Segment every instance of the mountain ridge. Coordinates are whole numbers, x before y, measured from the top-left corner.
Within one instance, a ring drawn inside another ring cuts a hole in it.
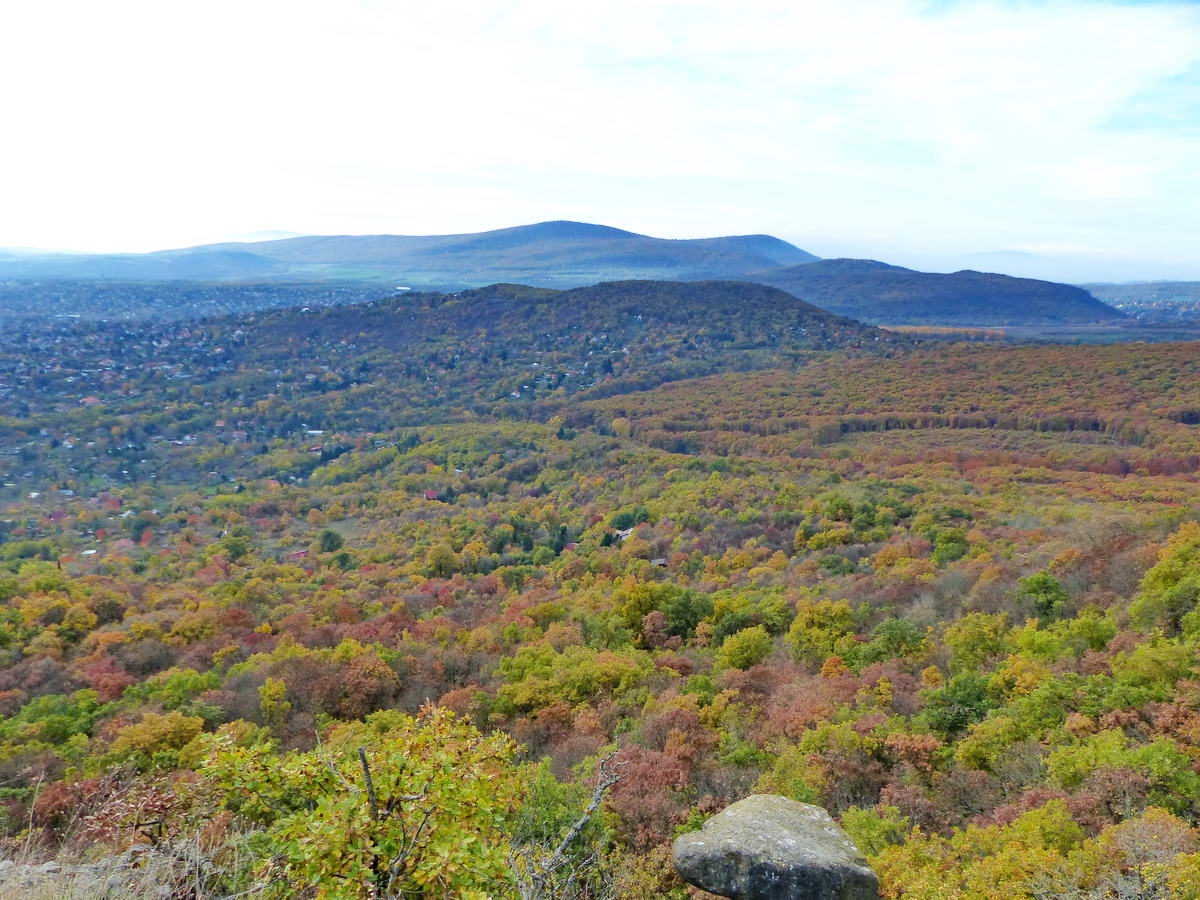
[[[832,312],[874,324],[947,325],[1109,324],[1126,321],[1128,316],[1102,302],[1081,287],[965,269],[949,274],[921,272],[872,260],[826,259],[803,265],[777,268],[750,273],[746,277],[780,288]]]
[[[747,271],[812,261],[818,257],[774,236],[760,234],[684,239],[657,238],[609,226],[563,220],[555,220],[482,232],[442,235],[307,235],[262,241],[213,243],[137,254],[64,254],[0,255],[0,278],[21,279],[58,278],[152,280],[270,280],[275,281],[354,280],[399,283],[420,289],[463,289],[499,282],[519,282],[564,289],[615,280],[704,280],[736,277]]]
[[[555,220],[488,231],[445,235],[307,235],[252,242],[225,242],[137,254],[0,256],[0,279],[79,279],[143,281],[284,282],[354,282],[438,291],[458,291],[504,282],[563,290],[608,282],[733,280],[771,285],[842,316],[888,325],[1004,325],[1116,323],[1127,318],[1078,287],[967,270],[948,275],[922,272],[874,260],[852,259],[825,260],[767,233],[664,240],[609,226],[565,220]]]
[[[176,258],[204,252],[243,252],[292,267],[359,265],[422,284],[479,287],[499,281],[522,282],[565,288],[616,280],[701,280],[734,276],[751,268],[790,265],[816,260],[816,256],[773,236],[762,234],[667,240],[609,226],[563,220],[556,220],[481,232],[441,235],[340,235],[299,237],[275,241],[212,244],[157,252],[151,256]]]

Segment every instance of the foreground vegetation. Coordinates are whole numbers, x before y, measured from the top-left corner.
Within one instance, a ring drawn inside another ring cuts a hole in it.
[[[13,848],[39,845],[64,854],[168,859],[179,896],[482,897],[685,897],[667,858],[672,837],[756,789],[825,805],[858,840],[893,898],[1200,897],[1200,514],[1200,346],[1040,347],[914,344],[818,317],[786,355],[771,346],[768,312],[703,323],[645,317],[600,298],[629,331],[580,332],[577,346],[506,332],[510,358],[460,345],[461,323],[412,339],[378,326],[388,306],[283,314],[156,337],[123,379],[46,368],[40,385],[7,393],[9,469],[0,557],[0,822]],[[194,364],[198,341],[222,354],[207,370]],[[430,316],[476,316],[444,300]]]

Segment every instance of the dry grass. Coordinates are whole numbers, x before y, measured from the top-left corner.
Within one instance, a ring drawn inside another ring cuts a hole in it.
[[[143,845],[109,855],[96,847],[51,853],[34,841],[25,841],[0,858],[0,896],[7,900],[172,900],[216,900],[230,895],[231,874],[249,871],[249,862],[238,853],[235,845],[222,846],[219,864],[196,838],[153,847]]]

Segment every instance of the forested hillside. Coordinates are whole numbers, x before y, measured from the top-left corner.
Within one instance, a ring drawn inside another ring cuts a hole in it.
[[[0,342],[0,442],[15,457],[10,474],[19,479],[14,490],[40,489],[55,478],[82,476],[129,482],[150,476],[233,477],[242,466],[235,456],[218,454],[198,468],[174,448],[202,443],[267,442],[300,431],[383,431],[399,426],[489,417],[545,419],[574,398],[602,396],[716,372],[797,365],[817,352],[889,353],[911,340],[818,310],[774,288],[729,282],[624,282],[562,292],[503,284],[459,294],[406,294],[367,304],[286,310],[192,322],[84,322],[57,318],[23,322]],[[184,457],[172,473],[172,455]]]
[[[760,285],[625,282],[562,293],[507,285],[458,294],[412,294],[359,305],[145,325],[33,319],[0,334],[0,816],[7,846],[94,859],[129,852],[156,886],[185,897],[688,897],[669,862],[670,840],[750,792],[773,792],[826,806],[866,852],[891,899],[1195,897],[1200,889],[1200,612],[1200,344],[1081,347],[922,343],[837,317]]]

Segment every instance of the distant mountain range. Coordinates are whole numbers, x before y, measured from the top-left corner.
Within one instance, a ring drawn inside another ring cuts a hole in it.
[[[1101,302],[1084,289],[1064,284],[971,271],[948,274],[924,273],[871,260],[833,259],[751,273],[745,277],[779,288],[837,314],[877,324],[954,325],[1026,325],[1112,323],[1126,319],[1125,314]]]
[[[417,289],[433,287],[470,288],[500,282],[518,282],[542,287],[567,288],[607,281],[637,279],[698,280],[729,277],[751,270],[812,261],[817,257],[768,234],[680,240],[654,238],[611,227],[564,221],[556,221],[472,234],[429,236],[364,235],[360,236],[305,236],[269,241],[215,244],[142,254],[86,255],[0,256],[0,278],[92,278],[138,280],[365,280],[394,282]]]
[[[555,221],[478,233],[434,236],[300,236],[277,240],[213,244],[150,253],[97,255],[0,252],[0,279],[81,279],[115,281],[360,281],[429,290],[461,290],[497,283],[518,283],[562,290],[615,280],[743,280],[774,286],[838,314],[877,324],[935,324],[994,325],[1110,323],[1125,317],[1078,287],[969,271],[945,275],[919,272],[870,260],[824,260],[785,241],[764,234],[677,240],[656,238],[606,226],[566,221]]]

